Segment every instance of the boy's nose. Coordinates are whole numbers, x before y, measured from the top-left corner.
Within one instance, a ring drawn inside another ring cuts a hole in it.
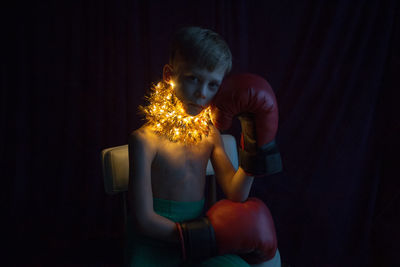
[[[199,86],[195,92],[195,97],[198,98],[205,99],[206,97],[206,87],[204,86]]]

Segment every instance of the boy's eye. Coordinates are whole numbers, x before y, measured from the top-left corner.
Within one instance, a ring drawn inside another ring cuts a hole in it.
[[[188,78],[189,80],[194,82],[198,82],[199,80],[196,76],[192,75],[189,75]]]
[[[209,86],[212,90],[217,90],[219,88],[219,84],[217,83],[210,83]]]

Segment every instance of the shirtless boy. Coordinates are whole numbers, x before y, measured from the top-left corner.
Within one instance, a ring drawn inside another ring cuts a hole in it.
[[[158,122],[146,124],[132,133],[129,138],[129,163],[130,167],[128,199],[129,211],[127,252],[127,266],[179,266],[196,262],[188,257],[184,261],[184,251],[190,249],[183,246],[181,223],[202,216],[206,178],[206,168],[209,158],[214,168],[216,179],[228,200],[235,202],[246,202],[254,177],[249,175],[240,167],[235,170],[225,152],[219,130],[210,122],[197,139],[185,141],[175,140],[173,135],[183,130],[187,135],[194,136],[195,124],[191,130],[189,126],[180,129],[163,129]],[[184,115],[189,119],[204,115],[217,92],[225,76],[231,69],[232,57],[228,46],[219,35],[209,30],[196,27],[188,27],[176,32],[170,55],[170,62],[163,67],[163,80],[160,84],[161,90],[169,88],[180,102]],[[201,266],[249,266],[242,258],[234,254],[228,254],[211,257],[195,264]],[[275,264],[279,259],[279,251],[275,256]],[[172,101],[169,97],[164,101]]]

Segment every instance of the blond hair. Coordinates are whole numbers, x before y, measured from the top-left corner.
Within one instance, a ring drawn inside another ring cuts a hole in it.
[[[185,27],[178,30],[175,34],[171,44],[169,62],[173,67],[177,62],[178,58],[182,59],[187,63],[213,71],[217,67],[222,66],[226,67],[225,74],[229,73],[232,67],[232,56],[229,47],[219,34],[216,33],[211,30],[198,27]]]

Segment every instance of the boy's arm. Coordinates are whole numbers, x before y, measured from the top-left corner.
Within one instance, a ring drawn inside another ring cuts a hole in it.
[[[151,165],[156,153],[156,149],[152,140],[152,135],[143,129],[139,129],[131,134],[129,138],[129,174],[128,197],[128,201],[129,209],[137,230],[147,236],[154,238],[172,242],[179,242],[179,237],[176,226],[174,222],[154,212],[153,205],[153,198],[151,182]]]
[[[262,176],[271,175],[282,171],[282,163],[280,153],[275,141],[275,137],[278,127],[278,108],[275,95],[271,87],[267,81],[258,75],[247,73],[228,76],[222,83],[218,92],[211,103],[212,121],[216,128],[222,130],[227,129],[231,126],[232,120],[237,115],[241,124],[242,132],[239,153],[239,164],[248,175]]]
[[[220,134],[218,130],[213,126],[213,140],[214,146],[211,155],[211,162],[213,166],[215,172],[215,176],[223,191],[227,198],[230,200],[238,202],[243,202],[247,200],[253,182],[254,176],[248,176],[240,166],[236,172],[234,168],[228,157],[225,152],[222,139]]]

